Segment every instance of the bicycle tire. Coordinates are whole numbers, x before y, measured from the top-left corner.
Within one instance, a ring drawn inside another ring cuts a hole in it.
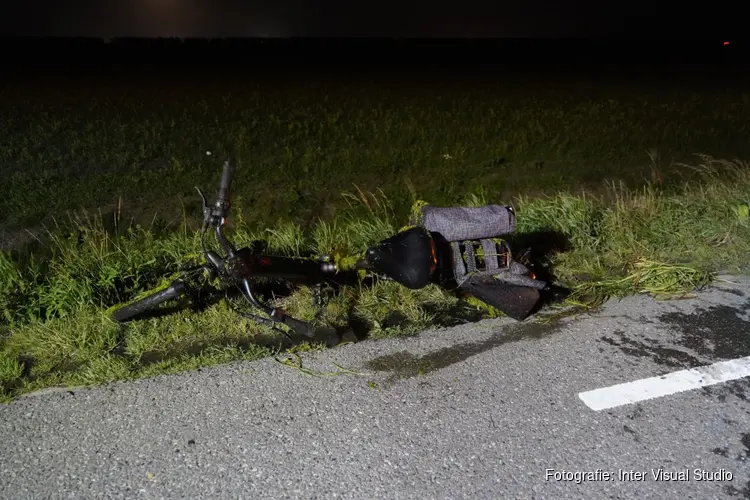
[[[138,317],[147,312],[154,310],[167,301],[178,298],[184,295],[186,290],[184,283],[179,281],[171,283],[167,288],[158,291],[134,302],[117,309],[111,313],[111,317],[115,322],[122,323],[127,322]]]

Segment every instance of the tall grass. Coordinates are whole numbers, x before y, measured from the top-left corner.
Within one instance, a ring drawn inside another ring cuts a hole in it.
[[[552,263],[560,280],[571,285],[575,291],[574,298],[584,299],[589,305],[600,303],[608,297],[649,291],[660,295],[678,293],[706,284],[717,271],[742,272],[747,270],[750,247],[750,227],[745,207],[750,193],[750,167],[745,162],[720,160],[702,154],[697,165],[677,164],[673,166],[675,178],[689,170],[700,175],[667,190],[649,185],[639,190],[631,190],[613,183],[600,194],[583,193],[577,196],[566,193],[536,200],[522,199],[519,205],[523,217],[519,217],[519,231],[554,229],[568,236],[575,251],[557,254]]]

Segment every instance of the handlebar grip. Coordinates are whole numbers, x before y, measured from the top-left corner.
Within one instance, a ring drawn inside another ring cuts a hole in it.
[[[299,334],[309,338],[313,338],[315,334],[315,330],[312,324],[299,320],[287,315],[285,315],[281,322]]]
[[[219,193],[218,197],[218,201],[229,202],[229,193],[231,184],[235,171],[235,165],[231,162],[225,161],[223,169]]]

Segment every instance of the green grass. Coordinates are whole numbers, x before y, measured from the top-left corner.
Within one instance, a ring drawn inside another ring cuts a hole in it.
[[[627,84],[531,81],[506,78],[489,85],[423,84],[419,86],[376,84],[354,80],[334,85],[324,81],[260,82],[237,79],[223,83],[118,83],[78,85],[55,82],[5,86],[0,94],[0,166],[4,178],[0,188],[0,226],[22,227],[78,207],[111,209],[120,199],[128,213],[141,212],[144,224],[154,212],[171,221],[180,221],[183,208],[194,214],[198,199],[192,187],[200,184],[212,196],[221,160],[230,153],[240,161],[235,188],[251,222],[273,224],[278,216],[291,217],[306,226],[342,206],[338,193],[351,190],[354,183],[373,193],[381,188],[401,212],[414,196],[447,205],[485,185],[501,198],[537,191],[554,191],[580,185],[600,185],[603,178],[624,178],[632,187],[674,160],[688,160],[693,153],[704,152],[718,158],[750,157],[746,111],[750,94],[723,88],[662,88],[655,83],[651,92]]]
[[[285,254],[328,253],[350,258],[407,223],[409,205],[418,198],[437,204],[513,202],[518,211],[519,237],[545,231],[563,234],[570,244],[567,250],[545,256],[559,282],[575,290],[570,303],[590,308],[609,298],[644,292],[665,297],[688,293],[711,280],[717,271],[745,272],[750,248],[750,169],[744,162],[691,156],[694,151],[750,158],[744,110],[750,96],[721,90],[703,96],[679,90],[650,95],[619,88],[571,92],[506,84],[477,91],[457,88],[393,89],[351,85],[332,88],[314,82],[281,90],[256,84],[219,89],[138,87],[62,89],[6,87],[0,95],[0,166],[7,181],[0,186],[1,225],[8,230],[45,223],[38,242],[23,251],[0,252],[0,397],[4,400],[47,386],[96,384],[269,355],[284,351],[283,338],[219,305],[199,314],[190,312],[118,326],[107,320],[106,310],[154,287],[199,250],[195,221],[201,212],[192,185],[202,185],[212,196],[224,153],[240,158],[231,227],[237,245],[267,238],[272,251]],[[368,288],[349,287],[318,311],[311,306],[311,292],[306,287],[279,301],[293,314],[339,332],[356,323],[373,338],[412,334],[434,324],[447,325],[477,317],[477,307],[436,287],[413,291],[385,281]]]

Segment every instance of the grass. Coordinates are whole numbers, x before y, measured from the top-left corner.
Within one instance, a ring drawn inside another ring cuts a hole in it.
[[[621,89],[579,93],[504,84],[472,94],[468,89],[329,87],[314,82],[305,88],[277,89],[253,85],[222,89],[114,87],[121,99],[115,104],[113,90],[96,87],[87,90],[6,87],[0,97],[1,166],[8,182],[0,186],[2,227],[12,230],[41,223],[46,227],[25,251],[0,252],[0,397],[4,400],[47,386],[97,384],[276,354],[286,349],[283,338],[219,305],[199,314],[191,312],[119,326],[106,319],[107,309],[155,286],[199,249],[194,217],[200,213],[191,186],[215,187],[220,163],[215,157],[230,153],[240,158],[231,225],[234,240],[240,245],[266,238],[272,251],[285,254],[328,253],[350,258],[407,223],[410,202],[423,198],[435,204],[513,202],[519,214],[518,246],[538,234],[562,235],[568,247],[541,255],[559,282],[574,289],[570,303],[590,308],[609,298],[644,292],[663,297],[685,294],[711,281],[718,271],[745,272],[750,248],[750,169],[746,163],[685,154],[697,150],[745,156],[747,125],[741,112],[749,96],[721,90],[699,96],[686,90],[651,96]],[[313,309],[307,287],[278,300],[293,314],[340,333],[355,324],[373,338],[412,334],[431,325],[447,325],[477,317],[477,306],[433,286],[414,292],[386,281],[369,288],[350,287],[332,298],[322,310]]]
[[[120,199],[129,213],[142,212],[144,224],[155,211],[169,221],[180,221],[183,209],[196,213],[195,184],[213,190],[221,159],[232,154],[240,163],[235,186],[251,222],[271,226],[280,215],[308,225],[335,212],[342,202],[337,195],[356,184],[374,192],[382,188],[399,213],[416,197],[449,205],[485,185],[501,199],[532,191],[554,191],[584,184],[599,185],[603,178],[621,177],[632,187],[651,176],[654,168],[689,159],[694,152],[705,152],[717,157],[750,157],[746,111],[750,94],[730,89],[689,86],[666,88],[655,83],[648,92],[632,84],[578,81],[551,85],[543,79],[528,81],[507,77],[487,84],[461,85],[432,81],[417,85],[361,82],[331,84],[323,79],[277,83],[233,78],[223,82],[114,82],[71,85],[61,81],[5,85],[0,96],[0,162],[4,179],[0,189],[0,226],[22,228],[71,209],[113,207]]]

